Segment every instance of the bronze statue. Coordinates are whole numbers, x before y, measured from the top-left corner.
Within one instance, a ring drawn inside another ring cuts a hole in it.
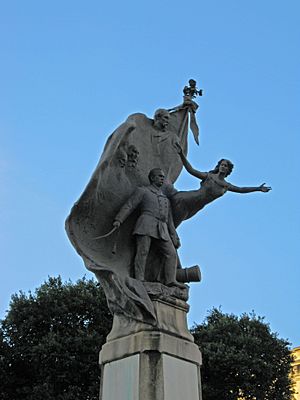
[[[180,243],[175,229],[182,221],[191,217],[208,204],[228,192],[247,193],[257,191],[268,192],[271,188],[265,186],[240,188],[229,183],[225,179],[231,172],[233,165],[229,160],[221,160],[213,171],[203,172],[195,170],[186,159],[188,126],[193,133],[195,141],[199,145],[199,130],[195,115],[198,106],[193,99],[197,96],[202,96],[202,90],[198,90],[194,80],[190,80],[189,85],[184,88],[183,104],[168,110],[159,108],[152,119],[141,113],[132,114],[109,136],[98,164],[85,190],[74,205],[66,222],[66,229],[70,240],[84,262],[87,269],[95,273],[105,292],[110,309],[112,313],[149,324],[157,324],[157,317],[152,300],[154,295],[174,302],[188,299],[188,287],[182,283],[200,280],[200,273],[198,265],[187,270],[182,268],[176,250]],[[201,186],[199,190],[177,192],[173,186],[184,167],[194,176],[201,180]]]
[[[258,191],[266,193],[272,189],[264,184],[257,187],[240,187],[233,185],[224,179],[231,174],[233,167],[233,163],[230,161],[225,159],[221,159],[213,170],[208,172],[202,172],[194,169],[187,159],[178,143],[175,143],[175,147],[179,155],[186,170],[192,175],[201,180],[201,187],[197,190],[185,191],[181,191],[172,196],[172,203],[174,222],[176,227],[184,220],[189,219],[208,204],[222,196],[228,191],[239,193],[249,193]]]

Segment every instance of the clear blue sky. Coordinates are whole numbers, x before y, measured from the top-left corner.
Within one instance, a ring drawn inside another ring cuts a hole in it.
[[[201,1],[93,1],[12,1],[0,4],[0,152],[1,300],[0,317],[4,316],[11,295],[19,290],[32,290],[49,277],[61,274],[63,278],[75,280],[88,273],[64,233],[64,220],[86,184],[98,160],[107,137],[131,113],[142,112],[151,117],[156,108],[175,106],[181,102],[182,88],[192,76],[206,92],[199,102],[198,120],[201,131],[199,148],[190,140],[189,159],[194,166],[204,171],[211,169],[221,157],[229,158],[236,164],[229,181],[238,185],[257,185],[265,182],[273,187],[273,192],[244,195],[228,193],[180,227],[179,233],[182,241],[181,255],[184,265],[200,264],[204,282],[192,285],[190,323],[202,321],[209,309],[221,305],[223,311],[237,314],[253,311],[264,316],[279,336],[290,340],[293,346],[300,345],[299,198],[299,114],[300,98],[299,23],[300,7],[298,1]],[[176,185],[178,189],[197,189],[199,182],[184,172]]]

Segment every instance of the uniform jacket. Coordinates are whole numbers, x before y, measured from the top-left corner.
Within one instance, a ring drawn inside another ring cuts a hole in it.
[[[179,247],[179,240],[174,225],[172,216],[170,203],[166,195],[163,194],[161,190],[152,185],[144,187],[139,187],[132,195],[122,207],[114,219],[122,223],[135,209],[139,208],[140,213],[133,231],[133,234],[144,235],[167,241],[171,239],[175,246],[175,247]]]

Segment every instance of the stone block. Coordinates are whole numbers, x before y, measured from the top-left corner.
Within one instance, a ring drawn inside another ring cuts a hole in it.
[[[161,332],[167,333],[187,340],[193,342],[194,340],[188,329],[187,322],[187,314],[189,307],[185,301],[173,298],[171,303],[171,297],[169,300],[153,299],[153,304],[157,320],[157,324],[156,326],[130,319],[129,319],[122,315],[115,314],[113,320],[113,327],[107,338],[108,342],[112,340],[140,332],[145,331],[155,331],[159,330]]]
[[[100,400],[201,400],[201,385],[200,376],[201,354],[197,346],[190,341],[158,331],[141,331],[109,342],[104,345],[100,353],[100,362],[102,373],[100,396]]]

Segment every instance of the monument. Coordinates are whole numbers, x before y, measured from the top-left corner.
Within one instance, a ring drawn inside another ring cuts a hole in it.
[[[225,180],[232,170],[234,164],[223,158],[212,171],[202,172],[193,168],[187,160],[187,138],[189,126],[194,136],[195,142],[199,145],[199,130],[195,115],[198,106],[195,101],[196,96],[202,96],[203,92],[196,87],[196,82],[192,78],[183,90],[183,103],[171,109],[157,109],[152,120],[142,113],[133,114],[109,136],[97,167],[82,195],[74,205],[66,222],[66,230],[71,242],[89,270],[95,274],[105,292],[108,304],[113,316],[113,327],[100,353],[101,379],[100,400],[175,400],[179,399],[194,400],[202,399],[200,374],[201,354],[187,326],[189,282],[197,282],[201,280],[200,267],[183,268],[177,252],[181,242],[175,230],[181,222],[193,216],[205,206],[229,191],[243,193],[258,191],[266,192],[271,189],[263,184],[257,187],[236,187]],[[202,181],[200,189],[188,191],[177,191],[174,185],[183,167],[191,174]]]

